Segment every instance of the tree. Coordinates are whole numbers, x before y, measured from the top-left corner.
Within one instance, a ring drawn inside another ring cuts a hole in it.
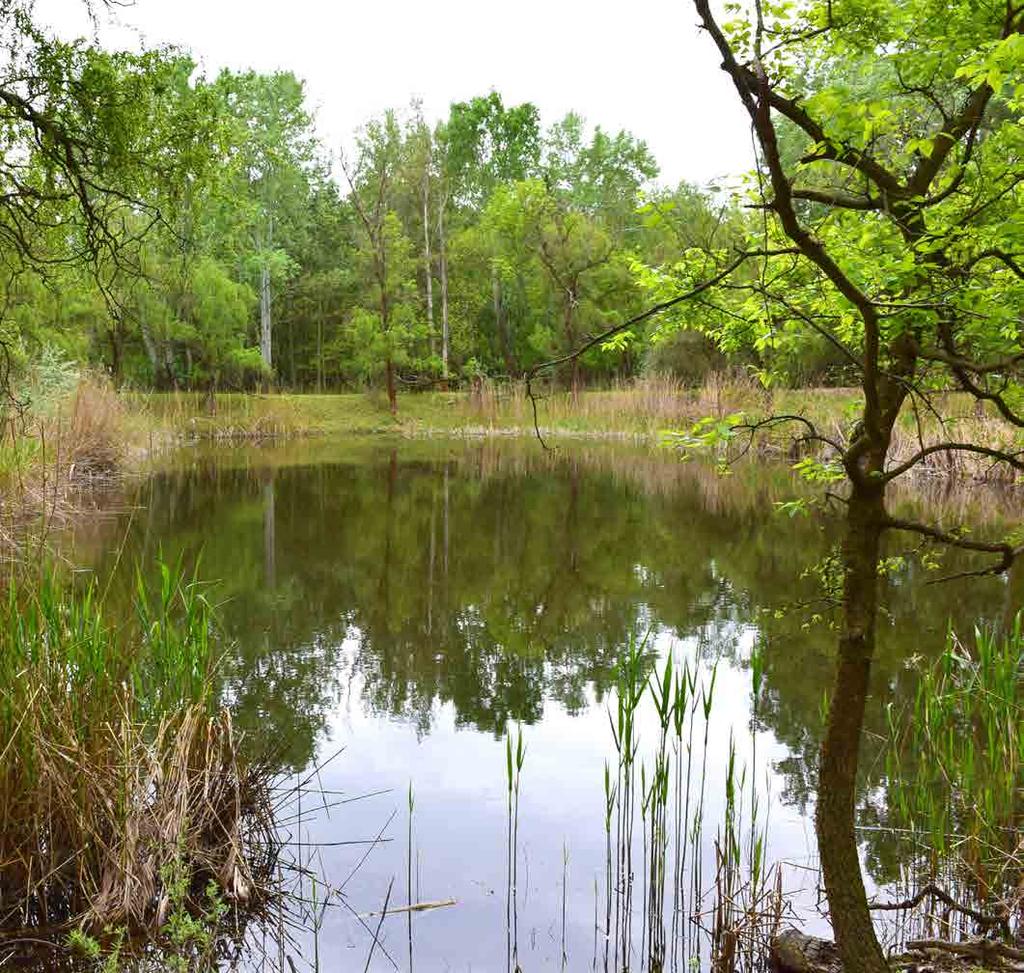
[[[463,211],[479,213],[499,186],[531,177],[537,173],[540,161],[541,144],[539,111],[531,102],[506,108],[500,95],[493,91],[487,95],[452,104],[447,122],[438,129],[437,137],[440,159],[441,191],[438,203],[439,262],[442,288],[442,357],[446,367],[448,356],[448,257],[445,213],[450,202]],[[513,371],[507,315],[498,268],[492,265],[490,277],[491,305],[493,310],[495,331],[501,338],[507,371]]]
[[[885,501],[891,484],[938,452],[968,452],[1022,470],[1021,452],[990,448],[955,433],[956,394],[973,400],[1018,429],[1024,428],[1024,353],[1019,309],[1024,292],[1024,189],[1020,113],[1024,105],[1024,7],[1013,2],[986,4],[929,0],[815,0],[802,5],[756,3],[720,26],[706,0],[693,1],[751,122],[759,153],[752,200],[764,218],[741,257],[725,262],[713,280],[729,305],[713,326],[723,341],[737,328],[756,328],[766,342],[777,327],[826,339],[856,373],[862,396],[860,416],[840,441],[826,436],[801,417],[772,416],[743,426],[747,432],[793,420],[803,427],[802,438],[832,452],[836,460],[816,467],[815,477],[846,481],[836,676],[821,753],[816,818],[819,850],[834,931],[847,973],[880,973],[888,969],[873,928],[860,869],[854,817],[858,754],[875,645],[879,576],[885,535],[896,534],[993,558],[975,569],[982,574],[1004,573],[1024,549],[1017,535],[978,540],[957,527],[904,520],[891,514]],[[890,459],[894,429],[905,413],[917,420],[918,450],[902,463]],[[726,280],[744,261],[757,256],[759,272],[733,283]],[[932,417],[934,433],[926,436],[923,417]]]
[[[491,196],[482,221],[494,241],[494,266],[500,278],[521,272],[528,254],[538,265],[547,279],[559,324],[545,328],[544,351],[568,355],[569,386],[576,395],[580,386],[580,358],[571,354],[578,341],[582,323],[603,329],[622,305],[629,306],[635,290],[625,259],[625,231],[634,222],[641,185],[657,172],[647,148],[624,132],[612,138],[596,128],[589,142],[584,141],[582,119],[571,114],[545,134],[543,159],[539,177],[499,186]],[[506,326],[498,330],[507,349],[512,343]]]
[[[544,343],[568,353],[577,345],[580,318],[596,309],[590,301],[592,284],[599,272],[608,267],[615,255],[614,241],[597,222],[578,210],[564,208],[539,180],[531,180],[503,187],[493,195],[483,221],[490,229],[495,242],[495,268],[506,276],[519,272],[524,256],[537,262],[546,276],[558,311],[559,327],[546,329],[547,333],[539,336]],[[579,358],[570,361],[570,387],[575,395],[579,391],[580,379]],[[506,331],[501,336],[508,360],[510,339]],[[631,282],[627,274],[624,278],[628,287]]]
[[[350,199],[358,218],[356,260],[366,271],[361,277],[372,283],[352,319],[361,369],[367,377],[384,372],[390,412],[397,416],[397,370],[412,360],[415,342],[421,336],[417,313],[410,301],[415,292],[414,263],[411,244],[394,209],[396,198],[395,180],[404,163],[406,145],[397,116],[389,111],[383,117],[368,124],[359,140],[354,163],[342,162],[351,190]]]
[[[115,360],[124,309],[116,305],[116,279],[140,278],[139,253],[143,239],[157,226],[167,226],[167,211],[178,202],[190,180],[201,178],[213,159],[210,118],[188,81],[193,63],[175,52],[108,53],[81,43],[66,44],[46,36],[32,20],[32,5],[21,0],[0,3],[5,58],[0,77],[0,263],[5,293],[16,291],[24,274],[47,280],[53,287],[75,279],[102,296],[118,326],[111,329]],[[15,337],[0,319],[0,356],[8,360]],[[0,384],[7,393],[8,368],[0,373]]]
[[[255,259],[258,281],[260,350],[267,371],[273,369],[273,327],[272,296],[275,279],[282,283],[294,269],[287,249],[292,243],[294,223],[299,222],[307,200],[315,152],[311,118],[305,107],[303,85],[290,71],[264,75],[251,71],[237,74],[224,70],[215,83],[228,115],[233,119],[231,168],[239,185],[228,198],[227,219],[245,227],[249,237],[247,250]]]

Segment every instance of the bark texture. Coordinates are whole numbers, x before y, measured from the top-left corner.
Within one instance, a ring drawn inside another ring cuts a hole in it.
[[[884,508],[884,487],[855,486],[849,502],[843,551],[844,569],[842,619],[835,678],[820,763],[816,815],[818,846],[833,928],[848,970],[884,972],[888,967],[876,937],[864,887],[855,828],[856,792],[859,751],[874,648],[878,592],[878,567]]]

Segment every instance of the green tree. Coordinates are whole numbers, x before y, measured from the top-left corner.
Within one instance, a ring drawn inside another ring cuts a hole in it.
[[[48,36],[34,24],[31,4],[10,0],[0,8],[5,59],[0,76],[0,272],[6,294],[22,291],[19,279],[29,274],[45,280],[52,291],[77,286],[87,295],[79,310],[101,295],[116,323],[110,330],[112,359],[117,366],[120,341],[128,325],[117,299],[123,281],[140,278],[140,248],[153,229],[168,226],[167,213],[179,203],[191,181],[203,178],[214,158],[211,119],[197,91],[188,84],[193,62],[173,51],[109,53],[81,43],[63,43]],[[23,353],[22,339],[28,336],[13,322],[0,320],[4,360]],[[62,322],[58,314],[45,335],[35,331],[30,340],[61,340],[54,327]],[[6,391],[8,375],[5,366],[0,381]]]
[[[267,371],[273,368],[273,288],[282,284],[296,269],[289,251],[308,200],[316,149],[311,117],[305,108],[303,84],[290,71],[264,75],[251,71],[237,74],[224,70],[215,83],[228,116],[232,119],[230,170],[236,183],[223,199],[222,219],[245,235],[238,243],[258,282],[260,351]]]
[[[350,200],[358,219],[355,256],[358,278],[366,281],[367,285],[352,318],[354,344],[358,351],[360,369],[367,378],[384,372],[391,415],[397,415],[397,371],[413,361],[418,339],[425,337],[425,329],[413,302],[415,294],[415,266],[412,245],[394,208],[397,196],[396,181],[405,161],[406,141],[396,113],[389,111],[382,118],[368,123],[359,140],[354,162],[342,162],[351,188]]]
[[[442,289],[442,358],[447,361],[448,280],[447,213],[450,205],[458,217],[460,231],[476,224],[483,209],[499,186],[536,176],[541,159],[541,132],[539,110],[530,102],[506,108],[500,95],[493,91],[487,95],[452,104],[447,121],[439,127],[436,137],[439,163],[438,226],[439,260]],[[489,294],[494,331],[500,338],[506,372],[514,373],[515,367],[506,301],[503,294],[503,282],[497,266],[491,265],[489,279]]]

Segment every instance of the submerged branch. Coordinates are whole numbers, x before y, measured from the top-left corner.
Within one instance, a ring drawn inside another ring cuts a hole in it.
[[[943,889],[934,883],[927,883],[915,895],[902,901],[870,903],[870,909],[877,911],[901,911],[913,908],[919,905],[929,896],[941,901],[951,909],[962,913],[973,919],[980,925],[987,928],[1006,928],[1008,920],[1006,913],[985,913],[959,902]]]

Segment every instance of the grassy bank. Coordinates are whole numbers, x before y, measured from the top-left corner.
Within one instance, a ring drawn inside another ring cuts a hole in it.
[[[831,388],[765,390],[743,378],[711,376],[701,387],[688,387],[668,379],[647,379],[574,396],[561,390],[540,388],[532,401],[521,383],[486,383],[474,391],[410,393],[400,397],[398,417],[391,416],[383,395],[356,393],[321,395],[288,394],[207,396],[187,393],[135,395],[125,400],[130,414],[152,442],[175,441],[260,439],[312,435],[492,436],[505,435],[533,436],[537,427],[545,438],[616,438],[657,442],[666,432],[685,431],[703,419],[742,416],[748,422],[779,414],[801,416],[811,421],[822,435],[843,443],[858,415],[859,393],[853,389]],[[894,435],[892,464],[901,463],[925,447],[941,441],[971,442],[1011,451],[1022,447],[1021,432],[953,393],[943,398],[940,411],[949,418],[944,428],[931,414],[904,413]],[[947,477],[1016,481],[1018,475],[986,458],[961,452],[938,452],[918,466],[919,472]],[[793,440],[807,429],[789,423],[758,434],[755,453],[796,457]]]
[[[256,438],[307,434],[350,435],[390,433],[411,436],[437,434],[481,435],[496,434],[534,435],[533,405],[521,383],[486,383],[474,391],[419,392],[400,395],[398,416],[391,416],[385,396],[373,393],[301,394],[282,393],[266,395],[224,394],[215,397],[193,393],[141,394],[126,397],[131,414],[140,417],[148,428],[184,439]],[[757,410],[766,399],[749,383],[715,378],[696,390],[667,379],[650,379],[582,393],[575,397],[564,391],[538,387],[536,394],[537,422],[543,433],[555,436],[651,437],[667,429],[686,428],[701,417]],[[827,391],[807,391],[804,396],[827,402],[826,412],[840,410],[853,399],[852,394]]]
[[[840,443],[845,440],[858,412],[858,391],[834,388],[765,390],[741,377],[711,376],[701,387],[689,387],[665,378],[648,379],[573,395],[557,389],[540,388],[532,401],[521,383],[486,383],[471,391],[405,393],[399,399],[398,416],[390,415],[385,397],[376,393],[290,394],[116,393],[102,381],[85,378],[59,398],[8,422],[0,441],[0,525],[11,522],[12,497],[32,509],[47,508],[57,515],[68,492],[80,485],[138,465],[150,455],[179,444],[204,441],[225,443],[320,436],[482,437],[535,435],[535,421],[545,439],[621,439],[655,443],[667,432],[685,432],[702,419],[742,416],[751,421],[775,414],[801,415],[815,424],[820,433]],[[942,412],[952,417],[944,430],[931,415],[904,414],[895,434],[892,463],[902,462],[925,446],[944,440],[966,441],[1003,449],[1020,449],[1021,433],[990,413],[977,412],[973,405],[950,394],[942,404]],[[947,477],[1010,481],[1017,475],[978,455],[938,451],[919,467],[920,472]],[[759,433],[754,453],[794,459],[793,437],[805,431],[790,423]],[[734,442],[733,455],[743,449],[742,435]]]

